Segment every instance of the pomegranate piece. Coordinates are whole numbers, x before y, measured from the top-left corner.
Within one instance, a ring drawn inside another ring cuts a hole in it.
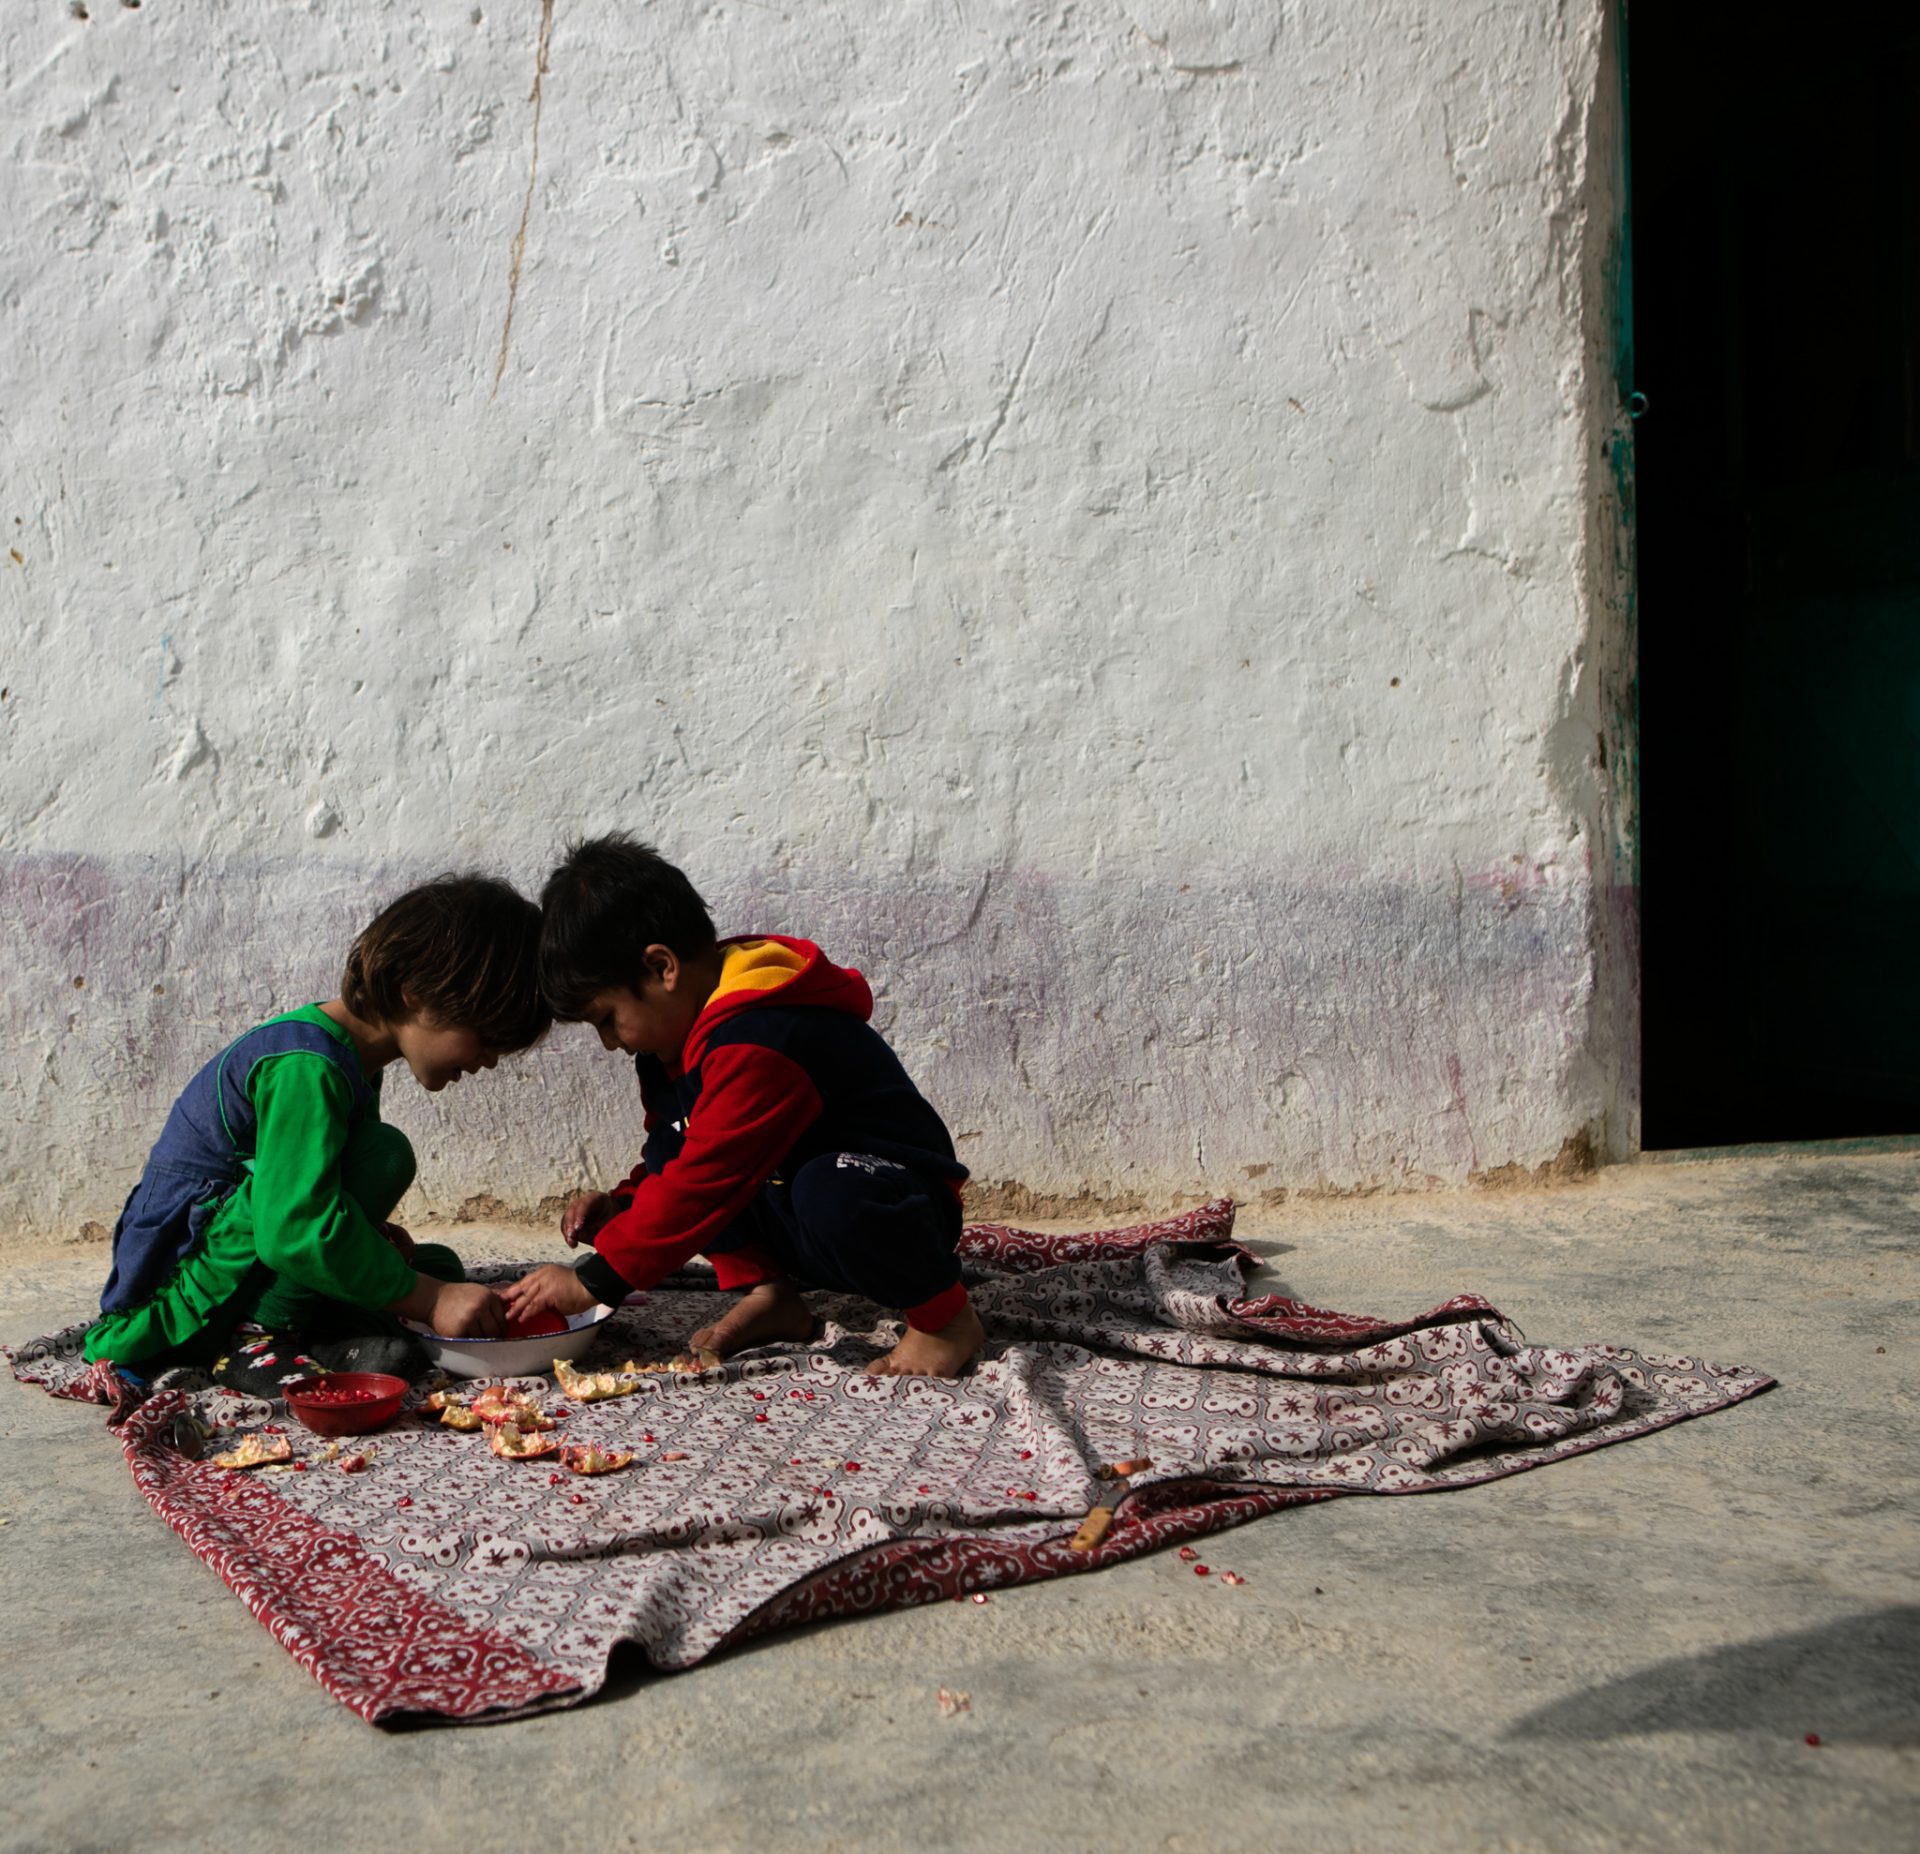
[[[551,1312],[541,1312],[527,1316],[523,1319],[510,1319],[506,1322],[505,1335],[511,1339],[538,1337],[562,1333],[567,1330],[566,1321],[561,1317]]]

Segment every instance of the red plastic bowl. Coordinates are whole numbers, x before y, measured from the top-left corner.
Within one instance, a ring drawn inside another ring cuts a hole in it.
[[[289,1409],[313,1433],[329,1436],[366,1434],[384,1427],[398,1414],[408,1383],[396,1375],[368,1372],[335,1372],[304,1378],[286,1386],[284,1392]]]

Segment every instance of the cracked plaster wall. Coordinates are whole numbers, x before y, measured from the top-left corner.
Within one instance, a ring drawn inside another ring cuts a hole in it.
[[[1624,622],[1605,478],[1603,253],[1617,214],[1605,4],[1478,0],[1354,7],[1339,0],[967,0],[873,8],[778,2],[18,0],[0,18],[10,210],[0,229],[7,390],[0,735],[0,922],[10,952],[0,1130],[5,1224],[31,1231],[111,1218],[175,1089],[258,1014],[330,991],[350,931],[397,886],[448,865],[492,865],[535,885],[563,834],[626,824],[685,861],[729,928],[807,932],[875,977],[882,1019],[982,1178],[1109,1194],[1440,1183],[1628,1135],[1632,1065],[1615,803],[1605,756]],[[432,1100],[397,1080],[388,1108],[422,1148],[424,1202],[537,1198],[626,1166],[636,1140],[629,1084],[581,1031],[561,1029],[542,1051]],[[513,242],[525,216],[511,337],[500,365]],[[544,28],[537,172],[531,93]]]

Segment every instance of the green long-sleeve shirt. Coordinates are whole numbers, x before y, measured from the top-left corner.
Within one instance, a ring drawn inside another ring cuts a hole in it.
[[[277,1282],[362,1308],[384,1308],[412,1291],[417,1275],[378,1228],[413,1177],[413,1155],[403,1135],[377,1117],[379,1077],[370,1078],[374,1101],[358,1107],[350,1078],[323,1053],[295,1048],[263,1057],[251,1066],[243,1083],[256,1117],[254,1145],[240,1182],[150,1300],[103,1317],[88,1335],[86,1356],[134,1364],[184,1346],[233,1319],[232,1305],[259,1263]],[[358,1061],[350,1036],[315,1004],[284,1015],[318,1027],[345,1045],[350,1060]]]
[[[372,1078],[376,1106],[354,1125],[352,1090],[337,1068],[322,1056],[295,1050],[263,1059],[249,1073],[245,1085],[258,1119],[250,1188],[255,1254],[274,1272],[335,1299],[366,1307],[383,1307],[410,1292],[415,1274],[362,1206],[369,1199],[393,1201],[398,1191],[356,1189],[367,1161],[354,1149],[361,1126],[378,1126],[379,1077]],[[351,1038],[316,1005],[287,1014],[323,1026],[351,1048]]]

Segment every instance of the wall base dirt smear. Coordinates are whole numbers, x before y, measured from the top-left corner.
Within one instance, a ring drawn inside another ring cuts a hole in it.
[[[1549,1161],[1565,1141],[1564,1115],[1597,1111],[1559,1047],[1572,1028],[1559,1006],[1582,962],[1578,899],[1549,890],[1520,908],[1486,895],[1417,897],[1386,886],[1262,893],[1246,879],[1192,884],[1194,918],[1172,927],[1131,887],[1006,878],[1004,910],[954,930],[961,894],[884,895],[856,883],[810,893],[764,878],[749,891],[708,889],[723,923],[804,928],[875,980],[878,1021],[953,1129],[960,1157],[989,1181],[1017,1179],[1029,1203],[1204,1198],[1263,1164],[1262,1191],[1424,1189],[1463,1182],[1491,1158]],[[36,1234],[112,1218],[178,1088],[233,1034],[272,1010],[330,994],[336,976],[323,949],[344,949],[368,902],[430,872],[426,866],[331,871],[324,893],[303,864],[234,866],[217,885],[144,862],[71,859],[0,867],[0,929],[35,980],[16,1009],[27,1056],[0,1088],[28,1157],[0,1182],[1,1213]],[[422,1174],[406,1214],[485,1215],[622,1177],[638,1153],[638,1106],[630,1069],[578,1027],[560,1026],[541,1048],[430,1098],[398,1076],[382,1108],[416,1143]],[[53,1133],[76,1100],[97,1102],[97,1116],[63,1140]],[[312,944],[286,946],[288,906]]]
[[[1568,1138],[1557,1155],[1530,1170],[1512,1162],[1489,1170],[1470,1173],[1468,1183],[1481,1189],[1526,1189],[1547,1185],[1573,1183],[1592,1176],[1599,1162],[1591,1135],[1583,1131]]]
[[[1422,1188],[1549,1161],[1584,1128],[1610,1156],[1626,1137],[1632,871],[1616,857],[1620,606],[1598,561],[1620,518],[1588,515],[1607,415],[1602,252],[1617,223],[1602,0],[1359,10],[1327,0],[775,10],[577,0],[552,8],[531,196],[529,90],[542,9],[318,0],[299,8],[0,8],[11,210],[0,232],[10,363],[0,577],[0,905],[11,1060],[0,1075],[0,1227],[48,1232],[111,1219],[176,1088],[220,1045],[267,1011],[331,992],[348,935],[395,888],[455,864],[538,882],[566,835],[625,825],[688,864],[729,928],[805,932],[875,976],[883,1022],[983,1176],[1118,1203],[1260,1185]],[[533,1203],[631,1163],[632,1103],[577,1033],[432,1103],[398,1084],[390,1108],[421,1145],[424,1204]],[[527,209],[507,365],[490,400],[522,208]]]
[[[1014,1180],[974,1180],[968,1182],[964,1199],[969,1217],[998,1220],[1015,1218],[1057,1220],[1136,1214],[1149,1208],[1143,1199],[1106,1197],[1089,1190],[1078,1192],[1041,1192]]]

